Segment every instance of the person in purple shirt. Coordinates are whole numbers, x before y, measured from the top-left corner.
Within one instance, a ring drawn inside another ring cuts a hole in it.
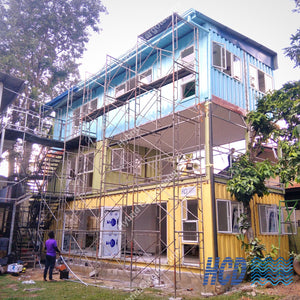
[[[52,275],[56,260],[56,252],[60,253],[59,249],[58,249],[56,240],[54,238],[54,232],[52,231],[48,233],[48,235],[49,239],[46,241],[45,245],[46,255],[46,259],[44,273],[44,281],[47,281],[47,273],[49,268],[49,280],[52,281],[53,281]]]

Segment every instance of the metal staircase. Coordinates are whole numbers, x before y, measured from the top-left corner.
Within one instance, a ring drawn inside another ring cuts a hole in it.
[[[17,240],[16,249],[17,257],[25,263],[35,265],[39,260],[41,252],[43,249],[43,231],[48,230],[59,208],[60,201],[59,194],[47,192],[47,187],[49,180],[56,176],[57,169],[63,158],[64,150],[56,147],[42,147],[35,163],[35,170],[34,174],[28,176],[27,180],[25,181],[27,193],[26,196],[24,195],[21,202],[25,202],[19,208],[18,220],[20,220],[16,229]]]

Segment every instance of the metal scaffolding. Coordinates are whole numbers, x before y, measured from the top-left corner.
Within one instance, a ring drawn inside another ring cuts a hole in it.
[[[31,110],[11,107],[8,113],[12,115],[14,111],[24,114],[19,123],[5,123],[9,116],[2,117],[2,148],[5,140],[19,141],[23,152],[27,143],[38,144],[32,173],[25,172],[12,187],[24,181],[27,189],[17,200],[20,221],[22,213],[23,222],[35,252],[39,252],[48,230],[55,230],[63,252],[73,263],[85,263],[105,276],[105,269],[121,270],[132,288],[144,281],[150,286],[149,280],[172,285],[176,296],[179,281],[186,274],[201,281],[205,263],[203,209],[203,184],[209,180],[213,185],[213,173],[230,177],[221,165],[212,167],[212,158],[207,154],[227,160],[227,156],[234,143],[243,139],[245,127],[242,114],[232,113],[207,99],[207,106],[200,97],[199,27],[174,14],[166,19],[167,25],[163,30],[168,34],[168,46],[158,38],[153,40],[147,37],[147,32],[138,37],[136,49],[119,59],[107,56],[103,79],[95,77],[83,83],[81,92],[69,89],[64,109],[53,110],[45,105],[39,107],[39,112],[34,115]],[[222,137],[222,143],[210,141],[207,136],[217,131],[206,122],[209,116],[229,126],[235,126],[238,138]],[[179,31],[183,23],[188,29],[190,39],[184,40],[184,50],[180,51]],[[95,96],[97,88],[104,95],[101,99]],[[34,129],[29,128],[36,118]],[[165,60],[173,62],[166,66]],[[19,158],[24,161],[24,152]],[[238,152],[244,150],[235,146]],[[111,249],[117,244],[116,251]]]

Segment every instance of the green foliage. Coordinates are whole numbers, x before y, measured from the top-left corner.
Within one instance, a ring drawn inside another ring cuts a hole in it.
[[[268,189],[265,184],[265,180],[279,175],[280,181],[286,185],[291,184],[295,181],[300,183],[300,141],[299,137],[300,133],[300,81],[285,84],[282,89],[266,95],[257,101],[257,110],[250,112],[247,116],[246,121],[251,131],[249,144],[247,153],[237,158],[231,169],[232,178],[227,182],[227,188],[230,193],[235,196],[237,200],[242,202],[247,206],[255,194],[261,197],[268,194]],[[263,151],[266,144],[272,144],[278,151],[278,161],[271,164],[268,160],[257,162],[256,158],[259,153]]]
[[[239,230],[240,234],[236,235],[237,239],[241,241],[241,248],[244,249],[246,256],[246,261],[250,263],[253,258],[258,257],[262,258],[264,257],[263,252],[265,250],[265,246],[259,243],[261,242],[256,238],[255,238],[249,242],[248,242],[246,238],[245,233],[251,226],[251,225],[248,220],[248,216],[245,214],[241,214],[240,218],[238,219],[239,225]]]
[[[264,143],[268,141],[278,144],[278,142],[282,140],[291,143],[295,143],[294,136],[299,125],[300,107],[300,81],[290,82],[285,84],[281,89],[268,94],[258,100],[256,110],[249,113],[246,120],[253,132],[252,138],[250,144],[251,150],[258,148]]]
[[[99,28],[100,14],[106,12],[106,8],[97,0],[66,0],[62,1],[46,0],[0,0],[0,69],[9,74],[22,78],[28,82],[28,90],[25,95],[35,99],[49,99],[66,89],[66,84],[73,82],[78,79],[78,65],[77,60],[82,57],[87,42],[91,31],[99,32]]]
[[[247,274],[250,274],[252,260],[256,257],[263,258],[267,258],[269,257],[274,258],[277,256],[279,248],[273,245],[271,245],[271,251],[265,254],[264,253],[266,250],[265,245],[260,243],[262,242],[257,238],[255,238],[250,241],[246,238],[245,234],[250,227],[251,227],[251,225],[248,220],[248,216],[245,214],[241,214],[241,215],[238,221],[240,225],[239,226],[239,231],[240,233],[236,236],[239,241],[241,241],[241,247],[245,252],[247,267]]]
[[[298,254],[292,251],[293,252],[291,252],[288,254],[294,258],[294,260],[296,260],[298,262],[300,262],[300,254]]]
[[[295,34],[291,35],[290,42],[291,40],[291,45],[288,47],[284,49],[286,56],[287,56],[295,63],[295,67],[299,67],[300,65],[300,27],[296,32]],[[294,10],[294,12],[300,13],[300,4],[299,0],[295,0],[295,3],[296,7]]]
[[[259,197],[263,197],[263,195],[268,194],[268,190],[264,183],[265,179],[275,176],[273,165],[267,160],[261,162],[255,163],[250,160],[250,155],[248,151],[246,154],[240,156],[233,164],[231,170],[232,178],[228,181],[227,186],[227,190],[232,194],[230,195],[235,196],[238,201],[243,202],[245,206],[248,206],[250,201],[256,193]]]

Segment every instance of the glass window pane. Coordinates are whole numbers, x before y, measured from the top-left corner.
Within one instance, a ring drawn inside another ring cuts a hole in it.
[[[274,208],[276,207],[268,207],[266,212],[267,216],[267,224],[268,232],[271,233],[277,233],[278,231],[278,214],[276,209]]]
[[[187,204],[188,214],[187,216],[188,220],[197,220],[198,216],[198,201],[196,200],[187,200]]]
[[[223,232],[227,232],[231,231],[228,225],[229,216],[228,203],[227,201],[217,201],[217,208],[218,226],[218,231]]]
[[[98,98],[97,100],[97,98],[90,101],[90,107],[89,111],[91,112],[97,109]]]
[[[231,206],[232,214],[231,212],[232,223],[231,221],[232,227],[232,232],[235,233],[239,233],[239,224],[238,220],[240,217],[241,211],[240,204],[238,203],[232,203]]]
[[[195,81],[191,81],[193,82],[189,82],[183,85],[182,86],[182,98],[184,99],[191,96],[195,95]]]
[[[152,79],[152,69],[150,69],[140,74],[139,78],[140,82],[144,83],[142,84],[147,84],[151,83]]]
[[[232,73],[232,75],[235,79],[240,80],[241,80],[242,76],[241,75],[241,62],[240,58],[234,55],[233,54],[232,70],[233,68]]]
[[[197,235],[197,226],[196,222],[183,222],[183,240],[186,241],[196,241],[198,240]]]
[[[265,91],[266,93],[272,91],[273,89],[273,82],[272,77],[265,74]]]
[[[232,76],[232,70],[231,57],[231,53],[228,51],[226,51],[226,68],[224,69],[224,73],[225,73],[230,76]]]
[[[278,233],[278,209],[276,205],[259,205],[258,208],[259,215],[260,229],[261,233],[271,234],[272,233]]]
[[[249,77],[250,82],[250,86],[253,88],[257,89],[258,91],[258,76],[257,69],[250,65],[249,68],[249,73],[250,79]]]
[[[223,54],[222,45],[215,42],[213,42],[213,66],[218,68],[222,69],[224,65],[223,60]]]
[[[115,90],[115,97],[117,97],[123,95],[125,92],[125,84],[126,83],[122,84],[116,87]]]
[[[194,47],[192,46],[185,49],[181,52],[181,62],[182,64],[191,68],[193,67],[194,63],[195,56],[194,53]]]
[[[260,91],[264,93],[265,93],[266,89],[265,88],[265,75],[262,71],[258,70],[258,75],[259,91]]]
[[[297,229],[296,220],[295,210],[291,208],[285,209],[287,208],[281,208],[282,216],[281,220],[282,228],[282,233],[291,234],[295,234],[297,233]],[[290,216],[288,219],[288,215],[290,212]]]
[[[90,153],[86,155],[85,171],[87,172],[91,172],[93,171],[94,161],[94,153]]]
[[[112,170],[118,170],[122,168],[124,163],[124,157],[123,153],[124,150],[120,148],[116,149],[112,149]]]

